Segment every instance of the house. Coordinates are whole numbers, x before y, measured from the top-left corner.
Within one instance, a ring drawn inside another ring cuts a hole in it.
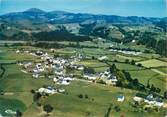
[[[84,70],[84,66],[83,65],[79,65],[78,64],[77,69],[81,71]]]
[[[16,50],[17,55],[19,52],[20,54],[20,50]]]
[[[164,104],[161,98],[154,98],[152,94],[151,94],[147,96],[145,100],[144,98],[144,102],[154,106],[161,107],[164,105]]]
[[[53,54],[55,51],[55,49],[51,48],[50,50]]]
[[[37,74],[38,73],[40,73],[39,69],[35,68],[34,70],[33,68],[33,72]]]
[[[132,99],[137,102],[142,102],[143,100],[143,98],[136,96]]]
[[[24,66],[25,69],[32,65],[32,62],[27,62],[29,63],[25,63]]]
[[[44,93],[49,94],[55,94],[56,92],[57,91],[53,88],[48,86],[47,88],[42,88],[38,89],[38,92],[42,94]]]
[[[119,95],[117,99],[118,102],[123,102],[125,99],[126,98],[122,95]]]
[[[39,74],[35,73],[31,76],[33,76],[33,78],[39,78]]]
[[[58,89],[58,92],[61,93],[65,92],[65,89]]]
[[[103,61],[108,60],[108,57],[107,56],[103,56],[98,58],[99,61]]]
[[[84,76],[82,76],[86,79],[91,80],[95,80],[99,77],[97,75],[93,74],[84,74]]]
[[[54,74],[55,72],[55,74],[60,76],[64,75],[64,71],[59,70],[55,70]]]
[[[64,80],[60,80],[56,83],[58,84],[65,85],[69,85],[71,83],[67,80],[68,81]]]
[[[110,70],[108,70],[104,71],[104,72],[100,74],[100,77],[106,84],[111,85],[116,85],[116,84],[118,80],[116,76],[110,73]]]
[[[107,78],[106,83],[107,84],[112,85],[116,85],[116,84],[118,80],[117,80],[116,76],[112,75],[111,74],[109,78]]]
[[[66,77],[64,78],[63,79],[63,80],[70,81],[74,80],[74,79],[70,77]]]
[[[38,56],[42,56],[43,54],[43,52],[38,50],[35,54]]]
[[[162,99],[158,98],[156,98],[155,103],[154,105],[158,107],[163,107],[164,103],[163,103]]]
[[[152,94],[148,95],[144,100],[144,102],[150,104],[154,104],[155,103],[154,98]]]
[[[55,82],[59,81],[58,80],[57,76],[56,78],[53,78],[54,83]]]
[[[110,77],[111,76],[110,72],[105,71],[105,72],[100,74],[100,76],[102,79],[106,79]]]
[[[16,115],[16,111],[15,111],[8,109],[6,111],[5,109],[5,113],[9,114],[10,115]],[[0,117],[4,117],[2,116],[0,115]]]

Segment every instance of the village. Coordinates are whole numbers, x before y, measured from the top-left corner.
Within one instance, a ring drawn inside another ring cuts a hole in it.
[[[55,57],[44,51],[40,50],[33,52],[30,51],[16,50],[17,55],[18,54],[27,54],[38,57],[40,58],[40,62],[36,62],[36,63],[28,61],[24,62],[18,62],[18,65],[22,67],[22,72],[25,73],[30,73],[32,74],[32,78],[39,80],[44,77],[48,77],[46,78],[51,79],[56,84],[60,86],[66,85],[70,85],[74,80],[83,80],[86,82],[99,83],[98,81],[103,84],[112,86],[116,86],[118,81],[118,80],[116,75],[111,73],[109,68],[103,72],[97,73],[93,72],[90,70],[85,71],[86,67],[82,64],[78,63],[83,60],[84,56],[80,53],[76,53],[76,55],[68,58],[64,58],[60,56],[59,57]],[[144,97],[142,97],[137,95],[133,97],[130,98],[132,98],[134,102],[144,105],[145,107],[149,107],[154,106],[159,108],[163,108],[165,106],[163,101],[162,99],[158,97],[154,97],[151,93]],[[61,88],[62,87],[57,88],[54,86],[47,86],[37,89],[34,90],[42,95],[52,95],[58,93],[62,93],[66,92],[65,89]],[[82,73],[80,78],[79,78],[74,74],[70,73],[69,75],[68,70],[74,70],[81,71]],[[117,95],[117,101],[120,102],[125,102],[123,101],[127,98],[123,95]],[[108,60],[108,57],[104,56],[102,56],[97,59],[102,62]],[[126,54],[132,54],[137,55],[141,53],[139,52],[129,52]],[[55,50],[50,48],[50,52],[54,52]]]
[[[1,63],[1,71],[2,79],[5,83],[0,85],[1,91],[0,97],[13,98],[19,99],[22,102],[17,102],[10,107],[5,106],[0,108],[1,115],[15,115],[18,109],[25,115],[30,115],[29,112],[43,112],[44,105],[48,105],[53,108],[52,114],[56,111],[67,111],[66,108],[73,114],[79,115],[75,107],[76,106],[81,109],[82,114],[89,113],[97,115],[104,115],[111,104],[115,114],[121,115],[122,112],[125,116],[126,111],[130,115],[143,112],[148,115],[152,112],[157,115],[164,114],[166,107],[166,96],[162,87],[152,83],[155,79],[154,78],[158,73],[146,67],[144,63],[146,61],[150,61],[149,58],[143,58],[144,53],[138,51],[126,50],[120,50],[112,51],[108,44],[106,44],[105,48],[74,48],[76,47],[68,48],[41,48],[30,46],[16,46],[9,48],[2,47],[1,52],[2,58]],[[27,105],[23,106],[19,109],[17,103],[20,103],[23,102]],[[97,103],[98,105],[95,110],[92,110]],[[10,82],[10,87],[5,86]],[[82,109],[85,106],[88,110]],[[127,106],[131,109],[132,110],[127,110]],[[150,80],[150,72],[152,76]],[[59,114],[62,116],[63,112]],[[86,45],[89,42],[85,42]],[[145,80],[146,77],[149,80]],[[4,104],[7,101],[3,101]]]

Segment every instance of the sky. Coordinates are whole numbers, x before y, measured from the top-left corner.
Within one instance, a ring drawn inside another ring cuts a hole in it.
[[[167,0],[0,0],[0,15],[11,12],[15,12],[24,11],[30,8],[38,8],[43,10],[50,11],[58,10],[71,12],[78,13],[85,13],[102,14],[111,15],[130,16],[135,16],[154,17],[166,17],[167,15],[167,10],[166,8],[167,4]]]

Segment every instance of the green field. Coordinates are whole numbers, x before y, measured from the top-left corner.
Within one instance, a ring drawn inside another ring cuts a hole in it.
[[[162,67],[164,68],[157,68],[158,70],[167,74],[167,67]]]
[[[157,112],[153,111],[150,113],[146,111],[136,111],[130,104],[137,91],[128,89],[122,89],[117,87],[107,86],[99,84],[89,83],[86,81],[82,81],[78,80],[73,82],[69,86],[65,86],[66,92],[69,94],[56,94],[40,100],[42,104],[50,104],[54,107],[54,111],[52,112],[51,116],[70,117],[102,117],[106,114],[110,104],[112,104],[112,108],[110,113],[110,117],[119,117],[122,115],[129,117],[163,117],[164,111]],[[21,72],[21,67],[15,64],[11,64],[7,65],[2,65],[6,70],[2,78],[0,78],[0,89],[4,91],[7,94],[5,95],[0,95],[0,105],[8,105],[4,108],[4,106],[0,107],[0,113],[4,113],[4,109],[9,109],[10,108],[14,110],[18,109],[22,111],[25,117],[29,117],[33,114],[40,117],[43,113],[42,108],[33,103],[33,96],[30,91],[32,89],[36,90],[44,85],[54,85],[52,80],[45,78],[36,79],[32,78],[30,73],[24,74],[26,73]],[[161,95],[165,91],[166,81],[166,77],[150,69],[147,69],[134,65],[123,63],[126,59],[133,60],[141,62],[143,66],[148,67],[155,67],[160,71],[165,72],[165,68],[160,68],[158,67],[163,66],[167,63],[156,59],[148,59],[148,57],[134,56],[112,53],[105,49],[89,48],[83,48],[83,50],[78,51],[84,51],[87,56],[92,56],[99,57],[103,55],[107,55],[110,61],[118,60],[120,62],[109,62],[111,65],[115,63],[118,69],[128,71],[131,75],[133,79],[138,79],[140,83],[144,84],[146,87],[148,80],[150,84],[152,84],[161,89]],[[35,61],[40,59],[29,55],[24,53],[16,54],[15,52],[16,48],[0,48],[3,52],[0,57],[0,63],[9,63],[13,61],[31,60]],[[105,63],[101,62],[97,60],[83,60],[78,62],[88,67],[94,68],[96,72],[101,72],[105,71],[110,66]],[[69,55],[73,55],[76,48],[69,48],[56,49],[55,53],[50,53],[50,49],[43,49],[50,54]],[[125,100],[122,104],[117,102],[117,97],[121,94],[125,95]],[[78,94],[88,95],[88,99],[83,98],[83,99],[78,98]],[[117,113],[114,108],[115,106],[119,106],[121,110]],[[24,47],[27,49],[39,50],[41,48]],[[77,70],[77,74],[81,74],[81,72]],[[87,45],[87,42],[83,43]],[[8,94],[12,93],[11,95],[7,95]],[[0,69],[0,74],[2,71]]]
[[[68,95],[64,94],[57,94],[50,96],[47,98],[41,99],[41,103],[44,104],[48,104],[52,105],[55,109],[50,116],[54,115],[64,117],[83,117],[87,116],[90,117],[94,116],[99,117],[103,117],[106,113],[111,103],[112,105],[112,109],[110,113],[110,117],[119,117],[123,114],[124,116],[133,117],[142,117],[140,116],[147,117],[157,117],[162,115],[154,112],[150,113],[146,112],[135,112],[133,107],[131,107],[130,102],[132,102],[132,97],[135,96],[136,92],[131,90],[118,88],[114,87],[101,85],[97,84],[88,83],[79,81],[74,81],[72,84],[66,87],[65,88],[68,93]],[[31,112],[35,114],[34,110],[35,111],[40,113],[39,108],[34,108],[33,104],[31,108],[26,111],[26,117],[28,117]],[[125,101],[121,103],[117,101],[117,97],[122,93],[125,97]],[[78,94],[88,95],[88,99],[82,98],[83,99],[78,98]],[[119,106],[121,110],[120,112],[116,112],[114,109],[115,106]]]
[[[6,113],[5,110],[9,110],[9,109],[13,111],[20,110],[21,111],[25,111],[27,109],[25,105],[22,101],[15,99],[1,98],[0,99],[0,111],[1,115],[5,116],[9,116],[10,117],[11,116],[12,117],[13,115]]]
[[[22,70],[17,65],[13,64],[11,65],[4,65],[4,66],[6,70],[5,74],[4,74],[3,78],[0,79],[0,89],[4,91],[6,93],[13,93],[8,95],[0,95],[0,98],[5,99],[10,99],[12,101],[13,99],[18,100],[19,103],[23,103],[24,104],[24,108],[22,110],[22,107],[18,106],[19,109],[21,109],[21,111],[25,111],[25,106],[26,108],[29,107],[32,103],[33,101],[31,92],[29,91],[32,89],[37,89],[43,86],[44,85],[52,84],[52,81],[49,80],[44,78],[39,80],[35,79],[34,80],[30,74],[26,74],[20,71]],[[7,105],[6,107],[8,107]]]
[[[156,59],[152,59],[148,60],[145,61],[139,62],[140,63],[145,67],[149,68],[150,67],[154,67],[167,66],[167,63]]]

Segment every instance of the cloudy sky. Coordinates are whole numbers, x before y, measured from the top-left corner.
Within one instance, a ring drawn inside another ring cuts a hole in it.
[[[60,10],[72,12],[76,13],[81,12],[79,13],[84,13],[103,14],[113,15],[130,16],[137,16],[156,17],[165,17],[167,13],[166,10],[166,5],[167,0],[0,0],[0,14],[3,14],[11,12],[23,11],[30,8],[39,8],[47,11]]]

